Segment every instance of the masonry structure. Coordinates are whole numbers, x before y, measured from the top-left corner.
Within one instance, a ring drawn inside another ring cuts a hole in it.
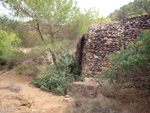
[[[87,34],[84,34],[81,39],[79,43],[78,43],[76,55],[78,57],[79,63],[82,67],[82,75],[88,77],[96,77],[103,69],[108,68],[111,66],[111,62],[108,61],[106,57],[106,55],[112,54],[113,52],[118,51],[123,47],[125,49],[126,49],[126,45],[128,42],[132,42],[138,39],[138,37],[140,33],[143,29],[150,29],[150,14],[146,15],[144,15],[137,17],[136,17],[129,19],[125,19],[119,22],[105,23],[94,25],[90,26]]]

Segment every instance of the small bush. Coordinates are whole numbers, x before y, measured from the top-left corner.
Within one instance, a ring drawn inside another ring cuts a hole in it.
[[[82,80],[82,78],[80,74],[80,68],[76,62],[73,57],[66,52],[62,51],[62,53],[59,58],[57,64],[57,66],[54,65],[50,66],[49,65],[49,70],[50,74],[48,75],[42,75],[36,76],[38,77],[34,80],[32,80],[32,83],[36,86],[44,90],[49,91],[50,91],[55,94],[62,94],[66,93],[68,87],[71,82],[76,81]]]
[[[120,84],[125,84],[123,83],[129,82],[133,83],[136,87],[145,89],[149,89],[150,77],[150,32],[148,31],[144,31],[140,33],[139,40],[138,40],[134,43],[130,43],[127,48],[128,49],[123,49],[119,52],[115,52],[114,54],[108,56],[108,58],[112,63],[112,67],[109,69],[102,71],[101,75],[102,75],[107,78],[109,78],[113,83],[114,81]]]
[[[12,69],[12,68],[14,64],[14,62],[12,61],[7,64],[7,69]]]
[[[2,58],[0,58],[0,65],[5,65],[7,61],[6,59]]]
[[[0,69],[3,69],[4,67],[4,66],[0,64]]]
[[[40,71],[37,69],[38,63],[35,62],[31,62],[25,65],[19,65],[14,68],[14,72],[15,71],[20,74],[29,75],[35,75]]]
[[[14,68],[14,72],[15,71],[18,73],[24,74],[24,72],[27,67],[24,65],[20,66],[18,66]]]
[[[3,69],[5,64],[7,63],[7,60],[2,58],[0,58],[0,69]]]
[[[0,63],[1,65],[6,64],[7,61],[9,61],[8,65],[7,66],[8,70],[9,69],[12,67],[13,61],[15,61],[21,53],[20,51],[15,48],[18,48],[20,46],[21,40],[15,33],[11,32],[7,32],[3,30],[0,30]]]

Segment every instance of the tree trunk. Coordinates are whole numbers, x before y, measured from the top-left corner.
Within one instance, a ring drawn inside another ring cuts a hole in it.
[[[51,42],[52,43],[54,43],[54,34],[50,34]]]
[[[48,47],[46,42],[45,41],[40,29],[40,26],[38,21],[37,18],[36,18],[37,26],[37,30],[40,36],[40,37],[45,45],[46,45],[52,57],[53,62],[56,67],[57,67],[56,58],[56,56],[54,52]],[[34,16],[36,17],[36,15]]]
[[[57,31],[56,30],[55,32],[53,27],[54,27],[51,23],[49,26],[49,31],[51,42],[52,43],[54,43],[54,36]]]

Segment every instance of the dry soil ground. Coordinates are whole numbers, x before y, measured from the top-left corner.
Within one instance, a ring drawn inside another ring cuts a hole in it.
[[[68,102],[63,100],[66,97],[62,96],[57,96],[53,95],[48,92],[43,91],[38,88],[34,87],[31,83],[31,79],[34,77],[30,76],[20,75],[13,72],[9,72],[11,73],[6,73],[0,74],[0,113],[65,113],[65,111],[67,108],[68,104],[69,104],[74,100],[70,98]]]
[[[0,70],[0,113],[150,113],[150,106],[149,108],[150,102],[150,97],[148,96],[136,96],[133,92],[132,94],[134,95],[129,94],[126,98],[119,98],[119,96],[116,97],[118,98],[111,98],[104,94],[92,99],[84,98],[80,97],[72,99],[73,98],[67,98],[64,96],[59,96],[53,95],[49,92],[42,91],[41,89],[37,88],[31,84],[31,80],[34,78],[32,76],[28,76],[17,74],[13,71],[8,72],[10,73],[4,72],[3,74]]]

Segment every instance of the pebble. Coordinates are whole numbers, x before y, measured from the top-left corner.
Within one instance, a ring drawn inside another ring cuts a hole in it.
[[[63,102],[67,102],[66,103],[71,99],[69,98],[65,98],[61,101]]]
[[[65,95],[65,98],[69,98],[70,96],[69,95]]]
[[[35,108],[34,110],[33,108],[32,112],[36,112]]]

